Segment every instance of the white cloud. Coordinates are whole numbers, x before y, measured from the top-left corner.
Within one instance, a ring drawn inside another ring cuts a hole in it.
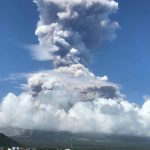
[[[150,136],[150,126],[149,128],[150,120],[150,113],[149,109],[150,105],[150,99],[146,100],[144,104],[140,107],[135,104],[128,102],[120,93],[118,85],[108,82],[106,77],[97,77],[81,64],[77,64],[69,67],[62,67],[54,70],[48,71],[43,71],[36,73],[31,74],[29,78],[27,83],[26,88],[21,94],[17,96],[13,93],[9,93],[3,100],[0,106],[0,127],[15,127],[27,129],[33,129],[56,130],[58,129],[59,119],[60,121],[61,130],[65,131],[76,132],[93,132],[104,133],[127,134],[145,136]]]

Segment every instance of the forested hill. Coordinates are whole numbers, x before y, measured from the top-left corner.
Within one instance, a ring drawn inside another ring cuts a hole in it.
[[[14,146],[19,146],[19,144],[15,141],[1,133],[0,134],[0,146],[7,146],[5,147],[11,146],[9,147]]]

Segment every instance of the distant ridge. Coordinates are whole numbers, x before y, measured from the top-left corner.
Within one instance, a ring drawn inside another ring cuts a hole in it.
[[[74,149],[87,150],[150,150],[150,138],[146,137],[139,137],[127,135],[115,135],[111,134],[87,133],[78,133],[60,132],[51,132],[40,130],[27,130],[19,136],[10,137],[12,138],[19,143],[31,147],[47,147],[55,149],[59,147],[62,148],[69,148],[73,147]]]
[[[0,134],[0,148],[1,146],[8,147],[15,146],[19,146],[19,144],[15,141],[12,139],[1,133]]]

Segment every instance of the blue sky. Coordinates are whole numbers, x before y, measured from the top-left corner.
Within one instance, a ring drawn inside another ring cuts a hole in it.
[[[118,0],[119,4],[119,9],[118,13],[113,16],[120,24],[121,28],[117,33],[117,38],[113,42],[105,44],[102,48],[101,51],[94,56],[93,61],[89,66],[92,71],[97,75],[107,75],[111,81],[118,83],[122,86],[122,92],[127,95],[128,99],[133,102],[141,104],[143,103],[143,96],[150,95],[150,72],[149,68],[150,64],[150,29],[149,31],[150,23],[150,0]],[[2,79],[7,77],[11,74],[15,73],[28,72],[36,71],[42,69],[51,69],[50,62],[39,62],[32,59],[29,52],[25,47],[25,45],[32,44],[37,42],[37,38],[34,34],[36,26],[38,19],[38,14],[36,10],[36,6],[32,2],[32,0],[2,0],[0,7],[0,69],[0,78]],[[16,84],[9,81],[0,80],[0,100],[4,96],[9,92],[13,92],[17,94],[20,92],[19,85],[24,81],[19,80]]]

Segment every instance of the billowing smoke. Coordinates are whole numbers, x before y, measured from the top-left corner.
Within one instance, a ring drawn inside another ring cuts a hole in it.
[[[69,67],[61,67],[57,69],[50,71],[43,71],[31,74],[28,80],[26,85],[24,85],[24,92],[17,96],[13,93],[9,93],[3,100],[0,106],[0,127],[10,128],[14,127],[28,129],[37,129],[53,131],[58,131],[59,127],[61,131],[80,132],[112,133],[119,134],[130,134],[135,135],[150,136],[150,116],[149,118],[150,112],[149,108],[150,106],[150,100],[145,101],[142,107],[140,107],[125,100],[124,96],[120,94],[119,86],[115,84],[108,81],[107,77],[97,77],[81,64],[76,64]]]
[[[74,64],[81,63],[86,65],[89,61],[91,54],[100,49],[101,46],[105,41],[114,39],[116,37],[115,32],[119,26],[117,22],[111,20],[109,16],[113,13],[118,9],[118,4],[113,0],[34,0],[38,7],[40,14],[40,20],[37,25],[36,34],[39,40],[39,45],[34,47],[34,57],[39,60],[51,60],[56,67],[60,66],[64,66]]]
[[[39,40],[39,45],[34,47],[34,56],[40,60],[51,60],[56,68],[52,70],[39,72],[30,74],[25,85],[22,85],[24,89],[22,93],[18,95],[11,93],[4,97],[0,105],[0,128],[42,129],[43,130],[57,131],[59,127],[60,131],[81,132],[113,133],[118,134],[128,134],[144,136],[150,136],[150,99],[147,99],[142,106],[138,106],[127,101],[124,95],[120,93],[120,87],[116,84],[109,82],[107,76],[101,77],[97,77],[85,66],[89,60],[90,55],[100,48],[104,41],[113,39],[115,36],[115,32],[118,27],[118,23],[112,21],[109,17],[112,13],[116,12],[118,5],[114,0],[34,0],[38,7],[40,14],[40,20],[37,25],[36,34]]]

